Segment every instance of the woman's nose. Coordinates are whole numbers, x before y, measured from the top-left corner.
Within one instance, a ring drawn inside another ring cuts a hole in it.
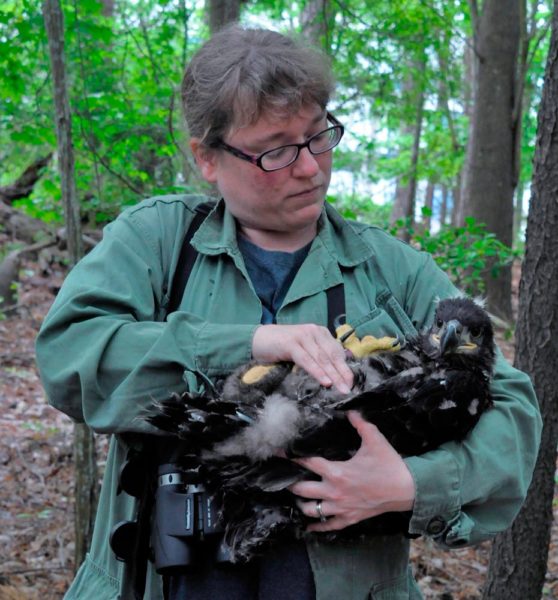
[[[314,176],[319,170],[319,165],[315,156],[310,152],[308,148],[302,148],[295,162],[294,163],[293,174],[300,176]]]

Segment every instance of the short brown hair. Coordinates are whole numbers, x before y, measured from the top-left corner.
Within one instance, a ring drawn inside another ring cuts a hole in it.
[[[181,90],[185,118],[191,135],[200,139],[203,145],[208,146],[223,138],[233,126],[238,127],[256,122],[264,112],[280,116],[298,113],[303,106],[314,103],[325,109],[334,87],[329,61],[324,54],[300,41],[272,31],[263,29],[244,29],[236,24],[220,30],[196,52],[186,69]]]

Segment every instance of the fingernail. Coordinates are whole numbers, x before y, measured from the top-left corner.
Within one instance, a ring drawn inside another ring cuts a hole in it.
[[[345,394],[349,394],[350,392],[350,388],[349,386],[345,384],[341,384],[338,388],[341,393]]]

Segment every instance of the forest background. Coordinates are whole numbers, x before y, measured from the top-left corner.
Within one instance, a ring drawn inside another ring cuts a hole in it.
[[[497,270],[500,263],[509,265],[512,248],[522,251],[522,223],[528,204],[536,129],[536,112],[540,97],[550,32],[550,1],[491,2],[419,0],[369,1],[308,0],[292,3],[279,0],[193,2],[189,0],[74,0],[63,3],[65,18],[65,54],[72,121],[76,179],[81,218],[96,228],[141,198],[161,193],[196,192],[204,189],[187,148],[179,101],[179,82],[188,58],[209,34],[211,27],[235,14],[246,23],[299,32],[330,54],[339,87],[330,108],[345,125],[348,133],[336,153],[336,172],[329,198],[348,216],[384,225],[397,224],[402,235],[434,253],[462,288],[487,293],[495,312],[511,321],[510,269]],[[62,222],[61,189],[55,160],[48,160],[56,145],[51,74],[47,41],[39,0],[1,0],[0,13],[0,186],[11,185],[34,160],[47,167],[29,195],[9,203],[46,222]],[[444,224],[465,228],[448,232]]]
[[[125,207],[154,194],[209,191],[193,165],[180,110],[179,84],[187,59],[212,32],[230,20],[297,33],[320,47],[330,56],[339,85],[329,109],[346,125],[346,136],[335,152],[336,171],[328,198],[345,216],[380,225],[434,255],[441,267],[467,292],[486,295],[503,338],[513,339],[516,304],[512,303],[512,275],[523,259],[526,214],[530,203],[539,108],[551,38],[553,2],[529,0],[305,0],[291,4],[280,0],[208,0],[207,4],[190,0],[44,0],[0,0],[0,305],[15,329],[27,285],[41,271],[52,290],[74,258],[64,250],[71,242],[63,179],[56,164],[62,157],[60,121],[70,127],[76,207],[83,233],[79,239],[88,249],[98,241],[100,229]],[[65,22],[57,40],[45,28],[46,18],[55,5],[61,6]],[[431,587],[442,597],[477,597],[458,594],[453,586]],[[541,594],[557,593],[556,575],[547,575]],[[64,118],[53,108],[62,93],[66,95],[69,113]],[[76,531],[76,547],[88,543],[83,521]],[[3,355],[2,375],[14,376],[12,363]],[[497,586],[486,585],[485,597],[498,598]],[[538,591],[529,596],[516,589],[517,598],[538,597]],[[56,68],[64,70],[64,86],[56,76]],[[485,575],[476,558],[470,558],[476,570]],[[489,578],[492,583],[499,578],[496,569]],[[440,568],[451,572],[447,559]],[[84,552],[76,551],[77,563]]]

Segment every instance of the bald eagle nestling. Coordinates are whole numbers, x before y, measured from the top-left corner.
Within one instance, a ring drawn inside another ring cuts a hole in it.
[[[259,553],[264,545],[280,537],[302,535],[308,519],[296,508],[295,497],[285,489],[295,481],[314,477],[307,470],[279,454],[284,450],[288,457],[319,456],[335,460],[345,460],[355,454],[361,439],[346,418],[345,410],[358,410],[366,420],[375,424],[402,456],[421,454],[451,440],[462,440],[492,403],[489,386],[494,360],[493,328],[487,312],[473,300],[461,297],[439,301],[430,331],[408,340],[400,350],[379,352],[360,359],[347,359],[354,374],[354,386],[348,396],[323,387],[301,370],[284,363],[263,368],[250,364],[239,369],[226,379],[220,393],[210,397],[186,393],[157,404],[148,420],[159,429],[172,433],[185,441],[184,466],[190,469],[194,464],[219,503],[232,561],[245,561]],[[390,512],[338,532],[320,535],[351,536],[364,533],[407,532],[408,515]]]

